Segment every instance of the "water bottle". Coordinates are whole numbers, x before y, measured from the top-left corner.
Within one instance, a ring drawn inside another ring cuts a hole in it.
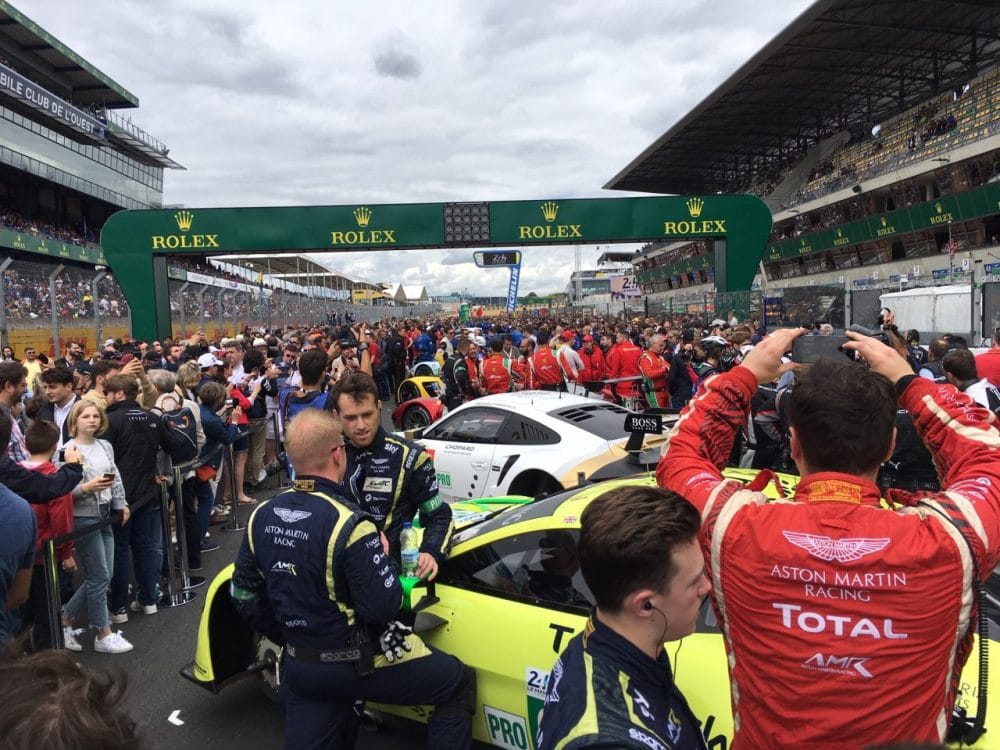
[[[405,577],[412,577],[416,576],[416,572],[419,553],[419,548],[417,540],[417,535],[410,522],[405,522],[400,536],[401,552],[402,574]]]

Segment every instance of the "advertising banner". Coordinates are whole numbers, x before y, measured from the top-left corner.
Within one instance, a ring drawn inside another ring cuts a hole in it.
[[[612,300],[641,296],[641,288],[638,283],[635,275],[619,275],[610,277],[610,292]]]
[[[102,122],[49,92],[45,89],[4,65],[0,63],[0,91],[23,102],[37,111],[73,128],[91,138],[102,140],[106,138],[106,126]]]

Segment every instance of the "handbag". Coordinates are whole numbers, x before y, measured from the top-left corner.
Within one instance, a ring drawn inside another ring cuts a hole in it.
[[[214,467],[206,464],[199,466],[195,469],[195,475],[196,479],[205,482],[213,480],[217,474],[217,469]]]

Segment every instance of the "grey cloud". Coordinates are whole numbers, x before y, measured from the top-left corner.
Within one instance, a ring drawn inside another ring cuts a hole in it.
[[[375,70],[380,76],[401,79],[418,78],[421,73],[421,65],[418,59],[412,54],[398,50],[387,50],[375,55],[374,60]]]

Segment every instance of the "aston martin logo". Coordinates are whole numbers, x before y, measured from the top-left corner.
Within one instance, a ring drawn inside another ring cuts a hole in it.
[[[293,510],[285,508],[274,508],[274,513],[282,520],[287,523],[294,523],[312,516],[311,512],[297,510]]]
[[[827,561],[851,562],[884,549],[890,542],[891,538],[847,538],[835,540],[827,536],[796,532],[784,530],[783,535],[788,541],[806,551],[814,557]]]

